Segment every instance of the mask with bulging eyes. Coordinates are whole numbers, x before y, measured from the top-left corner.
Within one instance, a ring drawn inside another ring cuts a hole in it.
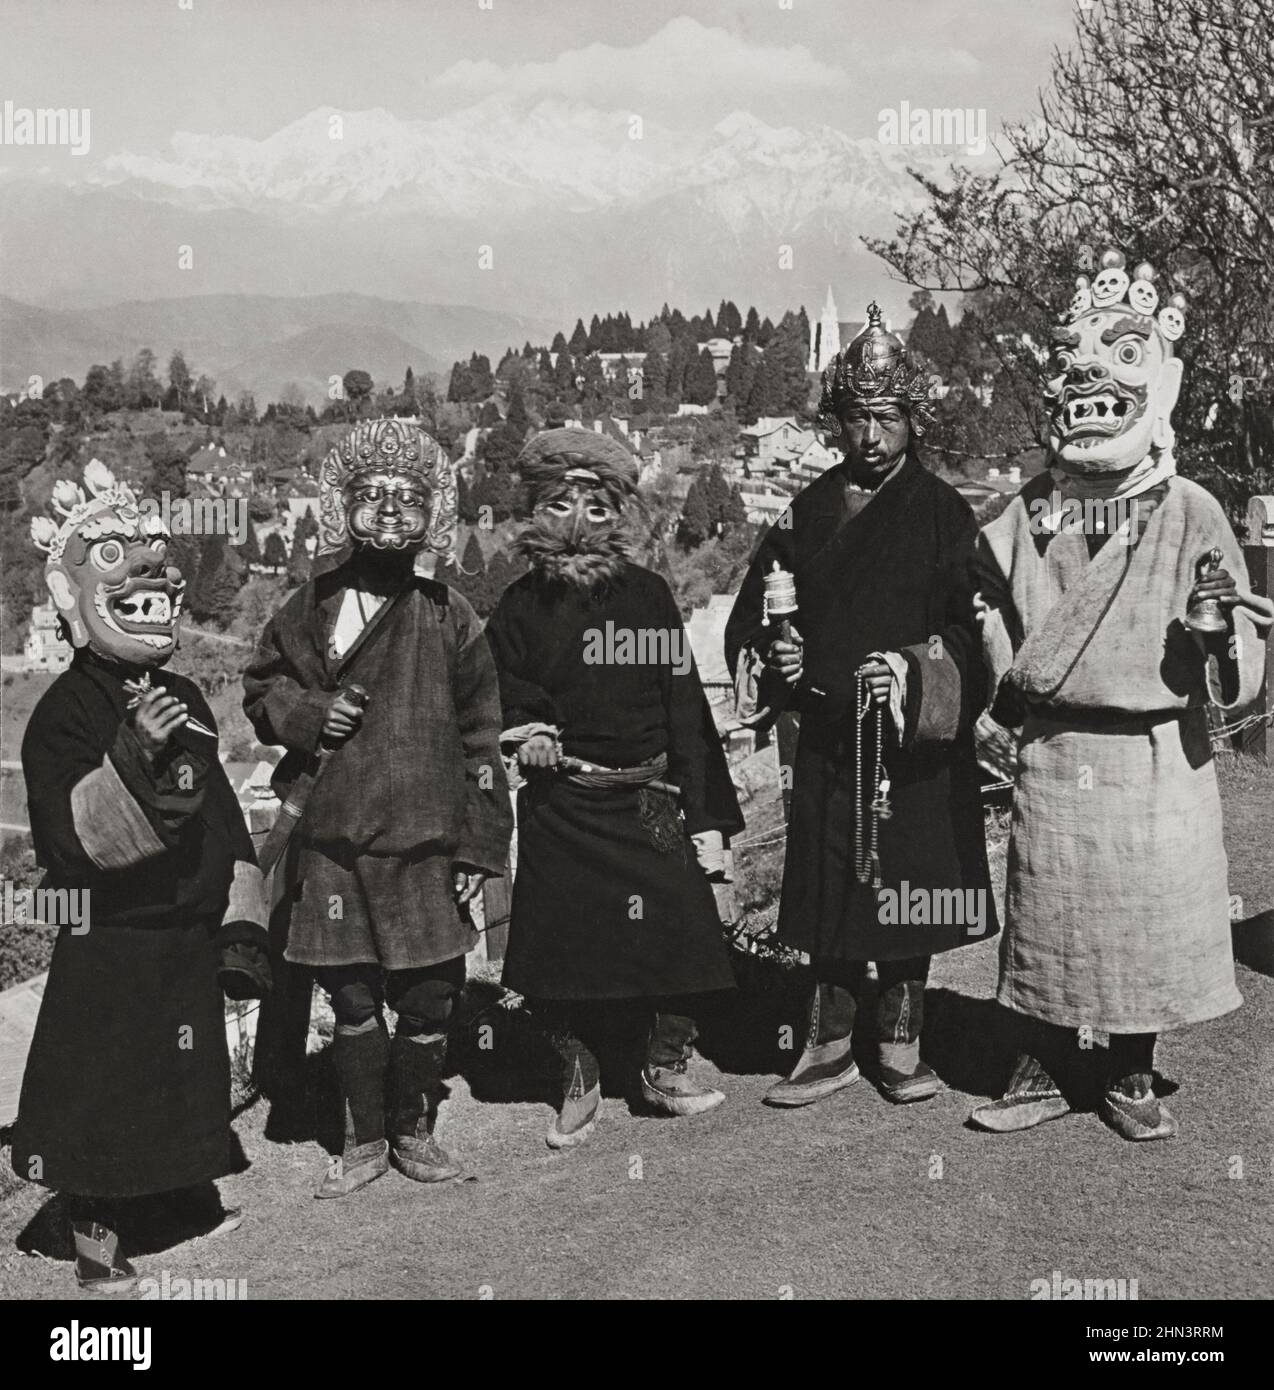
[[[1172,353],[1171,343],[1150,313],[1117,304],[1091,308],[1055,332],[1045,397],[1049,408],[1049,445],[1054,462],[1070,473],[1089,476],[1124,472],[1136,466],[1152,452],[1171,448],[1174,438],[1170,418],[1181,386],[1182,364]]]
[[[588,553],[598,541],[612,537],[620,522],[620,512],[604,489],[586,480],[570,480],[566,488],[539,502],[532,514],[540,530],[557,538],[568,552]]]
[[[389,467],[372,467],[353,474],[346,483],[342,492],[349,536],[356,545],[387,551],[410,551],[419,549],[426,539],[431,521],[432,491],[417,472]]]

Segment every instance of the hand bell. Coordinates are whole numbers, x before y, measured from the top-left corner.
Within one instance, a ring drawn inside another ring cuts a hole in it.
[[[1219,633],[1228,631],[1228,624],[1224,609],[1216,598],[1202,598],[1189,605],[1184,622],[1188,629],[1201,633]],[[1217,570],[1223,560],[1223,552],[1215,546],[1207,556],[1199,577],[1204,578]]]

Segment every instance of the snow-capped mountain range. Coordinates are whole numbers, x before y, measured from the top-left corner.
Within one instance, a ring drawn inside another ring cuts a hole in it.
[[[178,132],[165,155],[116,154],[94,177],[96,186],[196,208],[291,209],[313,213],[374,210],[392,200],[398,209],[462,218],[535,211],[550,205],[565,213],[597,212],[638,205],[689,190],[713,194],[726,223],[744,207],[759,212],[771,226],[792,225],[823,206],[846,210],[913,198],[899,150],[822,126],[809,131],[771,127],[742,110],[730,114],[703,136],[689,138],[624,111],[600,111],[554,99],[521,107],[492,98],[444,118],[430,121],[401,120],[382,108],[348,114],[329,107],[313,111],[261,141]]]
[[[405,120],[381,108],[352,112],[320,107],[263,139],[179,132],[162,153],[111,153],[86,168],[64,161],[60,177],[14,178],[20,163],[0,160],[0,233],[4,252],[0,290],[26,302],[78,309],[128,300],[211,293],[302,294],[348,291],[400,299],[461,304],[564,321],[621,308],[645,318],[665,300],[695,311],[726,296],[773,313],[804,303],[813,310],[831,283],[845,312],[883,288],[883,267],[861,247],[860,235],[886,233],[919,196],[907,165],[938,174],[954,152],[899,149],[822,125],[807,129],[771,126],[740,109],[700,133],[669,129],[631,114],[548,97],[519,103],[492,96],[435,120]],[[898,287],[886,309],[900,314],[906,294]]]

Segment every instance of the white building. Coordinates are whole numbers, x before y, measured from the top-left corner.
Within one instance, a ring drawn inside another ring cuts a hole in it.
[[[768,526],[775,524],[788,507],[791,500],[787,495],[779,493],[764,493],[742,492],[741,497],[749,523]]]
[[[61,672],[69,666],[73,655],[73,648],[60,636],[58,614],[51,600],[32,608],[28,633],[24,647],[26,670],[35,671]]]

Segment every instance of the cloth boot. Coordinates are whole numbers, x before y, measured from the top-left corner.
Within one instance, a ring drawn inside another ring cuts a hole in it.
[[[385,1091],[389,1052],[386,1030],[378,1017],[363,1026],[337,1026],[332,1045],[332,1059],[345,1116],[345,1137],[342,1155],[332,1161],[315,1195],[319,1200],[348,1196],[389,1171],[385,1130]]]
[[[925,981],[921,979],[907,979],[886,985],[883,980],[877,1006],[878,1062],[881,1088],[884,1095],[896,1103],[911,1103],[930,1099],[943,1089],[940,1079],[920,1057],[920,1038],[923,1025]]]
[[[1153,1056],[1156,1034],[1112,1034],[1110,1038],[1107,1082],[1100,1108],[1103,1119],[1119,1134],[1130,1141],[1141,1142],[1170,1138],[1178,1132],[1177,1122],[1155,1094],[1153,1087]]]
[[[75,1273],[79,1288],[93,1294],[129,1294],[137,1288],[137,1272],[128,1260],[119,1254],[119,1236],[112,1227],[81,1212],[73,1216],[70,1221],[75,1251]]]
[[[641,1074],[641,1091],[646,1102],[661,1112],[676,1116],[694,1115],[712,1109],[725,1099],[723,1092],[693,1080],[687,1070],[697,1029],[694,1020],[686,1015],[660,1010],[656,1014],[648,1039],[646,1062]]]
[[[768,1091],[764,1099],[767,1104],[782,1107],[796,1107],[811,1104],[857,1081],[861,1075],[852,1055],[852,1033],[856,1012],[856,999],[848,985],[820,981],[814,986],[803,1049],[792,1072]]]
[[[390,1066],[393,1092],[391,1157],[395,1167],[412,1180],[425,1183],[446,1181],[460,1176],[461,1168],[453,1156],[440,1146],[432,1133],[439,1105],[445,1093],[443,1082],[447,1037],[442,1033],[406,1036],[395,1034],[390,1051]]]
[[[547,1036],[558,1058],[560,1067],[561,1105],[545,1135],[545,1143],[553,1150],[569,1149],[583,1144],[593,1133],[602,1110],[599,1063],[595,1055],[578,1035],[578,1024],[564,1008],[550,1006],[540,1010],[545,1018]]]
[[[1033,1054],[1024,1052],[1018,1055],[1013,1073],[1006,1091],[999,1099],[977,1105],[969,1116],[970,1124],[991,1132],[1011,1132],[1027,1129],[1067,1114],[1072,1109],[1059,1087],[1045,1067]]]

